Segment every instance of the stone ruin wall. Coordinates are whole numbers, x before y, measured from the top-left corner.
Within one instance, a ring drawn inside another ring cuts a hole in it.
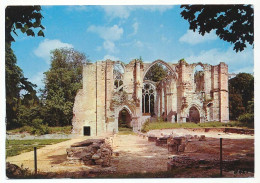
[[[214,66],[207,64],[196,63],[192,64],[188,64],[184,60],[180,60],[177,64],[169,63],[159,60],[152,63],[143,63],[138,60],[134,60],[127,64],[117,61],[106,60],[85,65],[83,71],[83,88],[78,91],[75,101],[73,111],[73,134],[83,135],[83,126],[90,127],[90,135],[92,136],[118,132],[118,120],[119,112],[123,109],[127,110],[131,117],[131,125],[134,131],[140,130],[143,123],[150,117],[142,115],[142,89],[144,82],[144,76],[149,69],[156,63],[160,63],[166,66],[172,73],[172,80],[161,82],[161,90],[157,90],[158,99],[156,100],[155,115],[165,117],[168,121],[180,123],[185,123],[191,107],[195,107],[199,111],[200,117],[200,122],[216,121],[229,122],[228,95],[228,66],[222,62],[218,65]],[[115,63],[121,63],[124,69],[123,79],[123,93],[114,88],[114,76],[113,71]],[[197,65],[202,66],[204,73],[204,82],[203,80],[204,91],[199,93],[195,92],[194,74],[194,70]],[[177,116],[176,120],[173,115]]]

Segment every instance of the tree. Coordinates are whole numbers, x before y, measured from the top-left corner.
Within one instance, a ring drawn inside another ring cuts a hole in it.
[[[43,17],[40,12],[42,8],[39,6],[8,6],[5,10],[5,67],[6,89],[6,117],[7,129],[10,129],[22,126],[25,123],[30,123],[34,118],[27,119],[27,117],[23,114],[31,114],[30,108],[38,103],[38,97],[36,96],[35,85],[28,81],[24,76],[21,68],[16,65],[17,61],[16,57],[11,48],[11,42],[15,41],[11,34],[13,33],[17,35],[16,29],[20,29],[22,33],[26,33],[28,37],[29,36],[35,36],[33,29],[40,29],[37,34],[39,36],[44,36],[43,30],[44,28],[41,23]],[[20,92],[23,91],[23,94]]]
[[[158,64],[153,65],[148,71],[145,76],[145,80],[150,80],[156,82],[163,80],[168,74],[168,69],[163,67],[163,65],[158,63]]]
[[[234,44],[234,50],[239,51],[243,51],[246,46],[246,42],[253,46],[254,40],[254,13],[252,5],[183,5],[180,7],[185,9],[181,12],[181,16],[188,21],[190,25],[189,29],[193,30],[193,31],[197,30],[202,35],[211,32],[212,30],[216,30],[216,33],[219,38],[231,43]]]
[[[231,120],[237,120],[239,116],[245,113],[245,107],[244,107],[242,102],[242,98],[241,94],[231,93],[229,95],[229,115]]]
[[[10,46],[10,44],[6,43],[5,50],[5,62],[6,62],[5,66],[6,88],[6,115],[7,129],[11,129],[13,128],[20,127],[21,125],[18,118],[19,109],[21,102],[28,103],[30,99],[34,99],[37,100],[36,91],[33,89],[37,86],[30,82],[25,78],[21,69],[16,64],[17,60]],[[23,94],[21,94],[21,91],[23,91]]]
[[[45,37],[44,36],[43,30],[45,29],[41,23],[41,21],[43,17],[41,13],[40,14],[41,8],[41,6],[7,6],[5,10],[5,32],[6,36],[5,37],[5,41],[8,43],[15,41],[15,40],[11,34],[12,32],[16,35],[17,35],[16,30],[19,29],[22,33],[26,33],[28,37],[29,36],[35,36],[35,31],[34,33],[33,29],[37,29],[40,28],[40,29],[36,35]]]
[[[239,73],[237,76],[229,80],[229,92],[230,94],[234,93],[236,94],[240,94],[242,98],[242,103],[245,108],[247,107],[248,103],[248,101],[250,101],[253,99],[254,95],[254,79],[253,75],[246,73]]]
[[[87,61],[85,55],[73,49],[63,48],[61,49],[56,49],[52,51],[51,66],[50,70],[44,73],[45,75],[45,87],[43,91],[43,105],[44,121],[48,123],[51,126],[59,126],[70,125],[73,115],[72,110],[74,102],[75,97],[78,89],[82,88],[82,72],[83,66]]]
[[[249,113],[253,113],[252,105],[253,106],[255,105],[253,104],[254,98],[254,78],[251,74],[245,73],[239,73],[237,76],[229,80],[229,101],[230,119],[231,119],[235,120],[239,118],[238,117],[246,112]]]

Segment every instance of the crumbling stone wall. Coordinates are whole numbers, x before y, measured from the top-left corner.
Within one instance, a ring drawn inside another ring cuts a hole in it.
[[[191,108],[196,108],[199,113],[199,122],[218,121],[225,122],[229,122],[228,95],[228,66],[222,62],[218,65],[214,66],[200,63],[189,64],[183,59],[176,63],[167,63],[161,60],[157,60],[152,63],[144,63],[139,60],[132,60],[129,64],[125,64],[119,61],[113,61],[109,60],[88,64],[83,68],[83,87],[76,96],[73,111],[73,133],[83,135],[84,133],[84,127],[88,127],[90,131],[91,136],[100,135],[107,133],[118,133],[118,119],[120,111],[124,109],[128,112],[131,117],[131,122],[130,124],[134,131],[140,130],[144,121],[150,117],[142,114],[142,89],[145,84],[150,82],[144,80],[145,75],[154,64],[163,64],[169,71],[169,75],[163,80],[156,84],[156,92],[154,108],[154,112],[157,117],[162,117],[170,122],[185,123],[187,119],[191,119],[189,115]],[[194,81],[194,69],[199,64],[203,69],[203,74],[200,85],[201,91],[196,91],[196,85]],[[114,86],[115,76],[115,64],[120,64],[123,71],[121,81],[123,84],[119,87]]]

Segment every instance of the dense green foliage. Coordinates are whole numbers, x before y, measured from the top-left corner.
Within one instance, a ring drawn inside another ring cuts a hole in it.
[[[30,106],[37,105],[38,101],[38,99],[36,95],[36,91],[34,89],[35,85],[30,82],[25,78],[21,69],[16,65],[17,61],[17,60],[10,46],[10,44],[6,43],[5,54],[5,65],[6,87],[6,121],[7,129],[10,129],[22,126],[24,125],[24,121],[23,117],[28,118],[29,118],[29,115],[32,115],[31,112],[26,112],[26,110],[29,110]],[[21,113],[26,113],[26,115],[25,116]]]
[[[254,42],[254,11],[252,5],[182,5],[183,11],[181,12],[181,16],[188,21],[190,25],[189,29],[194,30],[192,31],[198,30],[199,33],[203,35],[213,30],[216,30],[216,33],[219,38],[231,43],[234,44],[234,50],[239,51],[243,51],[247,43],[253,46]]]
[[[82,72],[83,66],[87,61],[85,55],[76,51],[73,49],[61,48],[63,49],[57,49],[52,52],[51,64],[51,68],[45,73],[45,87],[42,94],[42,103],[43,120],[50,126],[63,126],[70,125],[73,115],[72,110],[74,102],[75,97],[78,89],[82,88]]]
[[[150,80],[156,82],[163,80],[168,74],[167,70],[168,72],[167,68],[164,68],[162,64],[156,64],[152,66],[148,71],[145,76],[145,80]]]
[[[26,125],[32,125],[32,121],[38,117],[39,117],[38,111],[39,100],[36,94],[35,88],[36,86],[27,80],[24,76],[21,68],[17,66],[17,60],[15,55],[11,47],[11,43],[14,39],[11,34],[13,33],[17,35],[16,30],[20,29],[22,33],[25,33],[29,36],[35,36],[33,29],[38,29],[38,36],[44,36],[43,31],[44,28],[41,23],[41,19],[44,17],[40,14],[41,8],[40,6],[7,6],[5,12],[5,67],[6,89],[6,123],[7,129],[11,129],[19,127]],[[33,122],[39,123],[39,119]]]
[[[238,120],[239,116],[246,113],[253,114],[254,114],[254,78],[251,74],[245,73],[239,73],[237,76],[229,80],[229,105],[230,119],[233,120]],[[253,122],[252,120],[251,123]]]
[[[34,140],[6,140],[6,155],[7,157],[14,156],[18,155],[24,152],[26,152],[33,151],[34,147],[40,148],[45,146],[48,145],[54,144],[68,140],[69,139],[40,139],[42,140],[36,139],[32,139]]]
[[[240,115],[238,119],[239,121],[244,123],[245,124],[246,124],[251,127],[253,128],[254,126],[254,114],[250,113],[247,113]]]
[[[35,36],[34,29],[37,29],[38,31],[37,35],[40,36],[44,36],[43,30],[45,29],[41,23],[41,21],[43,17],[41,13],[41,6],[7,6],[5,10],[5,31],[6,35],[5,39],[6,43],[9,43],[15,40],[11,34],[12,32],[17,35],[16,30],[19,29],[22,33],[26,33],[27,36]]]

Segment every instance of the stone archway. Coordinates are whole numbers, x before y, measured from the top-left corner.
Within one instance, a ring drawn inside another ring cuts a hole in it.
[[[147,73],[151,68],[152,67],[157,64],[159,63],[160,64],[164,65],[171,73],[171,75],[172,73],[174,77],[177,78],[177,72],[174,70],[176,69],[174,69],[167,63],[161,60],[157,60],[153,62],[144,70],[143,75],[143,81],[144,79],[144,78]]]
[[[122,119],[120,115],[120,114],[122,111],[126,111],[128,113],[126,117],[127,119],[128,126],[131,128],[134,128],[134,119],[136,115],[135,113],[135,109],[130,105],[120,105],[122,106],[118,106],[115,110],[115,119],[114,123],[115,122],[113,126],[115,127],[113,127],[116,133],[119,131],[120,121],[120,119]]]
[[[198,109],[194,106],[192,106],[189,110],[189,122],[198,123],[200,123],[200,113]]]
[[[204,122],[205,116],[205,111],[197,104],[193,103],[189,105],[188,106],[183,112],[184,116],[184,119],[185,117],[184,121],[189,122],[201,123]]]
[[[123,108],[120,112],[119,110],[118,119],[118,128],[130,128],[132,127],[131,123],[132,119],[132,117],[126,108]]]

